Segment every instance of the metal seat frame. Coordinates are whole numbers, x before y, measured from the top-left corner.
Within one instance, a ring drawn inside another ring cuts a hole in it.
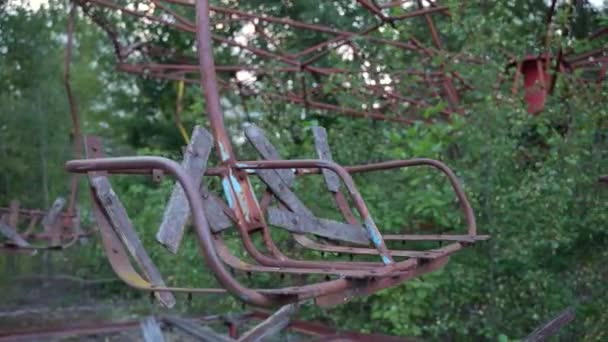
[[[190,207],[194,227],[201,251],[207,264],[223,289],[249,304],[257,306],[270,306],[312,299],[319,305],[330,305],[342,303],[357,295],[367,295],[398,284],[441,267],[447,262],[452,249],[446,249],[445,253],[435,258],[412,258],[396,261],[387,246],[352,178],[351,173],[425,164],[429,164],[445,172],[437,163],[426,160],[392,162],[345,168],[332,161],[320,159],[239,161],[235,155],[224,125],[214,61],[212,51],[208,0],[198,0],[196,4],[197,20],[197,39],[201,81],[214,142],[221,165],[206,171],[207,175],[219,176],[227,202],[245,250],[257,265],[249,265],[238,259],[232,259],[219,233],[213,231],[206,216],[199,188],[187,171],[174,161],[159,157],[134,157],[96,158],[70,161],[65,165],[69,172],[88,174],[97,219],[108,255],[116,272],[130,285],[142,289],[156,292],[158,297],[165,296],[165,303],[172,304],[167,292],[217,292],[217,289],[200,289],[174,288],[165,286],[160,277],[149,264],[143,249],[139,244],[124,244],[137,239],[124,209],[109,208],[107,202],[118,201],[106,178],[109,173],[153,173],[159,170],[176,178]],[[329,170],[342,181],[354,205],[375,254],[380,257],[380,262],[372,263],[337,261],[316,261],[292,259],[282,253],[272,240],[266,219],[249,179],[249,173],[267,170],[293,170],[298,174],[318,173]],[[241,270],[247,269],[252,272],[267,272],[332,275],[339,277],[302,286],[293,286],[274,289],[251,289],[239,282],[225,266],[226,264]],[[262,233],[268,255],[258,250],[251,238],[252,233]],[[466,215],[469,224],[468,241],[475,241],[476,229],[471,209]],[[139,267],[148,273],[141,277],[130,264],[129,255],[139,261]],[[100,198],[102,186],[108,187],[103,194],[110,197]],[[93,152],[100,153],[100,146],[92,146]]]

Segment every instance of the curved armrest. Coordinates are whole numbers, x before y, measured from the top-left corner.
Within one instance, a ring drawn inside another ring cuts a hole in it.
[[[236,167],[243,170],[254,169],[280,169],[303,168],[309,168],[328,169],[334,171],[343,181],[363,221],[363,225],[367,231],[372,242],[378,251],[384,264],[389,265],[395,263],[375,223],[370,215],[366,205],[347,169],[331,161],[316,159],[305,159],[303,160],[271,160],[249,161],[240,161],[236,163]]]
[[[145,157],[124,157],[75,160],[66,162],[66,168],[69,172],[78,173],[85,173],[95,171],[117,171],[133,169],[160,169],[169,174],[174,175],[183,188],[191,208],[193,221],[201,249],[207,264],[212,270],[222,286],[245,302],[261,306],[270,306],[275,304],[271,297],[241,285],[225,268],[218,256],[213,240],[212,234],[204,214],[202,201],[195,186],[187,173],[179,164],[169,159],[160,157]]]
[[[416,159],[403,160],[399,160],[362,165],[350,166],[344,168],[350,173],[357,173],[388,170],[398,168],[404,168],[418,166],[429,166],[438,170],[447,176],[457,197],[465,218],[467,225],[467,230],[469,235],[477,235],[477,230],[476,221],[474,213],[469,201],[458,179],[452,170],[446,165],[440,161],[426,158],[414,158]]]

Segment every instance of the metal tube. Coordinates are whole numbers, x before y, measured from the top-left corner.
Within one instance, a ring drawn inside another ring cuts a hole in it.
[[[379,252],[383,262],[387,265],[393,264],[394,261],[375,223],[370,215],[363,199],[355,185],[349,173],[342,167],[334,162],[323,160],[261,160],[259,161],[241,161],[236,164],[236,167],[242,169],[282,169],[316,167],[329,169],[335,172],[343,181],[354,202],[355,206],[363,221],[363,224],[367,231],[373,244]]]
[[[130,169],[160,169],[175,176],[183,188],[191,207],[192,216],[202,254],[204,255],[206,263],[213,271],[216,277],[222,286],[242,300],[248,303],[261,306],[270,306],[275,304],[271,298],[256,291],[242,286],[225,268],[218,256],[208,224],[203,212],[202,200],[186,171],[174,161],[160,157],[118,157],[116,158],[109,158],[78,160],[73,160],[66,163],[66,168],[69,172],[84,173],[94,171]]]

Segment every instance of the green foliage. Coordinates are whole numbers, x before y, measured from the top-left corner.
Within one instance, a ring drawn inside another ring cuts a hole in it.
[[[535,117],[527,114],[520,94],[511,94],[510,84],[496,84],[510,57],[551,50],[567,44],[575,51],[584,51],[596,45],[580,38],[606,21],[606,16],[584,8],[572,14],[560,6],[556,15],[556,25],[572,25],[574,33],[568,41],[556,36],[547,47],[543,45],[546,5],[542,0],[487,2],[462,6],[460,1],[449,0],[452,16],[437,21],[448,51],[431,62],[462,74],[474,87],[461,98],[464,115],[434,124],[420,122],[407,126],[338,117],[290,104],[268,103],[231,94],[222,99],[227,113],[226,123],[240,157],[256,157],[241,141],[243,124],[250,121],[264,127],[284,158],[311,158],[315,155],[310,128],[315,125],[327,127],[334,160],[345,165],[421,157],[440,159],[451,166],[463,184],[477,214],[479,232],[493,236],[490,241],[457,254],[444,269],[330,310],[307,309],[304,318],[319,318],[348,329],[408,336],[420,336],[433,340],[513,340],[525,336],[541,323],[571,304],[577,309],[577,320],[560,334],[563,340],[605,341],[608,300],[605,286],[608,262],[605,202],[608,190],[597,185],[597,176],[608,171],[606,87],[578,87],[570,77],[560,77],[543,113]],[[62,164],[69,154],[69,124],[60,77],[63,50],[59,37],[65,25],[61,5],[52,3],[49,9],[36,12],[20,11],[0,15],[0,103],[1,164],[0,205],[17,195],[33,194],[31,204],[43,203],[38,180],[42,178],[49,193],[60,193],[66,184]],[[79,26],[74,78],[86,133],[103,134],[111,155],[154,154],[180,159],[181,138],[174,124],[175,84],[118,75],[111,68],[111,54],[100,33],[83,21]],[[443,175],[428,167],[415,168],[355,176],[355,180],[382,232],[464,232],[464,224],[451,188]],[[188,232],[178,256],[171,256],[155,243],[154,236],[172,185],[168,179],[156,185],[151,180],[125,176],[113,182],[148,250],[172,285],[217,286],[197,250],[193,232]],[[341,0],[320,6],[314,2],[251,1],[242,4],[245,10],[260,10],[276,16],[289,16],[306,21],[332,22],[341,28],[358,15],[358,9]],[[319,177],[304,180],[295,187],[302,199],[322,217],[337,217],[329,196],[321,195],[323,184]],[[199,88],[186,88],[182,117],[187,128],[207,123]],[[380,33],[381,37],[407,40],[413,36],[430,45],[418,18]],[[390,56],[381,48],[365,47],[368,54],[385,58],[392,70],[420,67],[420,61],[408,54]],[[98,245],[80,257],[82,276],[109,271]],[[331,93],[345,81],[339,74],[322,88],[327,101],[345,106],[361,106],[359,99]],[[184,36],[154,28],[161,42],[178,50],[193,44]],[[204,299],[191,310],[201,311],[214,305],[219,311],[240,309],[235,299]],[[285,38],[293,49],[322,41],[325,36],[311,33]],[[431,104],[419,117],[438,120],[446,103],[430,100]],[[324,66],[343,67],[344,61],[336,53],[323,60]],[[250,280],[254,286],[276,285],[269,276]],[[237,238],[227,241],[238,256],[245,256]],[[217,51],[223,61],[237,59],[228,51]],[[255,65],[266,63],[246,56],[242,60]],[[468,58],[478,57],[484,64],[469,63]],[[268,81],[266,90],[273,92],[277,86]],[[219,193],[218,185],[210,180],[210,188]],[[119,284],[114,290],[119,294],[125,289]]]

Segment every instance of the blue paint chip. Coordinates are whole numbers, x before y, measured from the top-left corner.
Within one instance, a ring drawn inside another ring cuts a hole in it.
[[[231,196],[232,192],[231,189],[230,184],[227,178],[223,178],[225,179],[222,179],[222,185],[226,199],[230,208],[234,209],[234,202]]]

